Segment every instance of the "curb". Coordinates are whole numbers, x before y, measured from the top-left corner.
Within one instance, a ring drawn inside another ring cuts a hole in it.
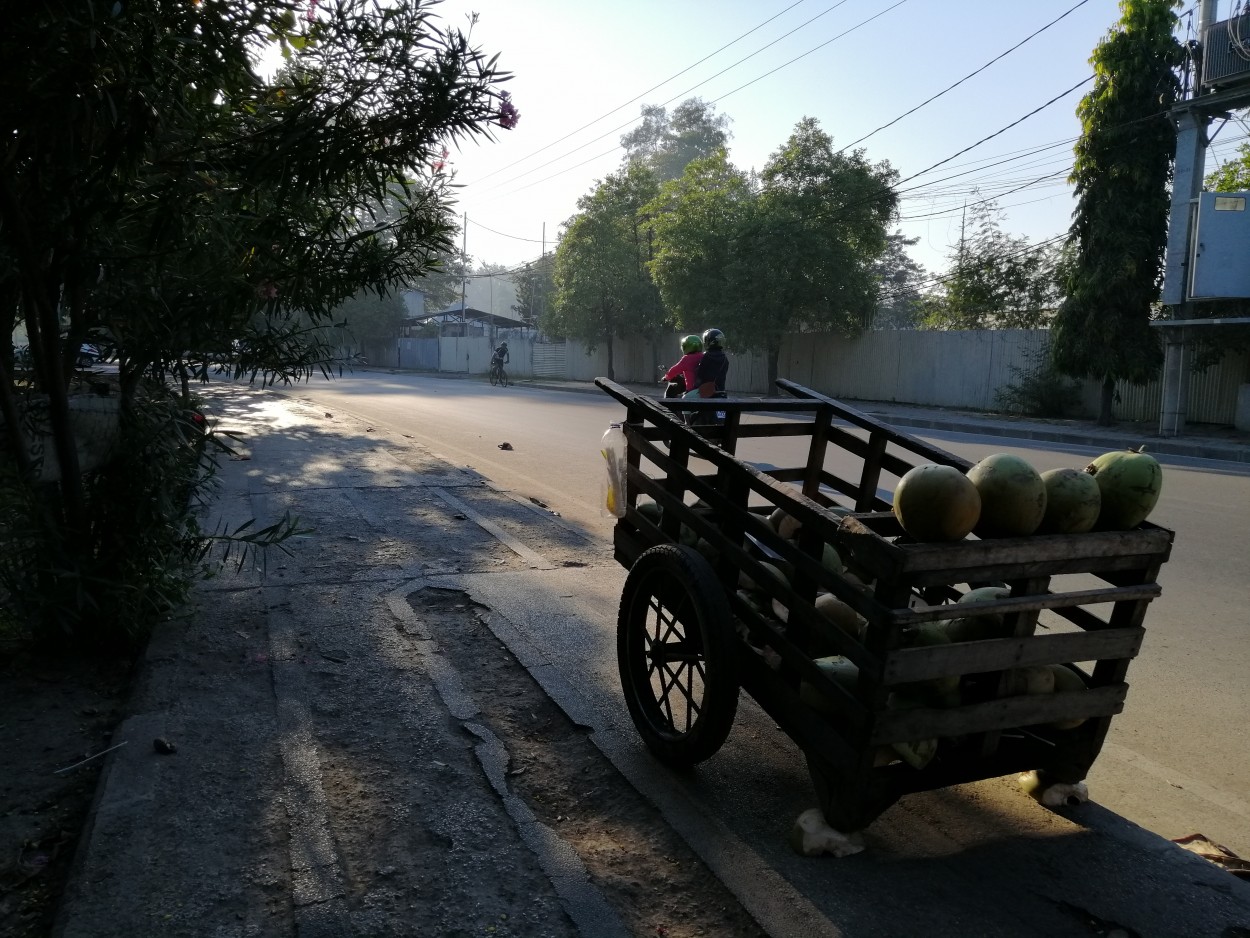
[[[1004,425],[973,415],[961,415],[959,420],[921,417],[895,413],[887,409],[871,406],[880,402],[846,401],[852,406],[895,426],[969,435],[989,435],[1016,439],[1104,448],[1122,440],[1114,434],[1048,429],[1043,425],[1021,426]],[[1149,436],[1147,448],[1153,454],[1222,461],[1250,466],[1250,443],[1224,443],[1206,439],[1168,439]],[[601,393],[596,386],[570,383],[535,381],[523,379],[513,384],[535,388],[582,393]]]

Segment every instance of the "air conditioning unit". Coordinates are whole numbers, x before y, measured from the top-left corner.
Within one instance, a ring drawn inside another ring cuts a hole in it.
[[[1243,15],[1214,23],[1206,29],[1202,44],[1202,67],[1201,84],[1205,90],[1216,90],[1250,84],[1250,14]]]

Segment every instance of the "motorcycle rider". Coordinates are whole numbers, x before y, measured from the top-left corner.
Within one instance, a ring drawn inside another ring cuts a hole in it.
[[[702,357],[702,338],[697,335],[687,335],[681,341],[680,346],[684,356],[663,375],[662,381],[669,382],[664,395],[667,398],[681,397],[684,393],[696,386],[695,377],[697,366]]]
[[[702,398],[726,398],[726,381],[729,364],[728,359],[724,351],[724,334],[719,328],[710,328],[702,334],[703,355],[698,364],[696,370],[694,387],[683,396],[689,399]],[[725,420],[725,411],[717,411],[713,413],[691,415],[690,423],[716,423]]]
[[[729,365],[728,359],[724,351],[724,334],[719,328],[710,328],[702,334],[703,355],[696,369],[694,390],[700,398],[726,397],[726,382]],[[693,396],[688,392],[687,396]]]

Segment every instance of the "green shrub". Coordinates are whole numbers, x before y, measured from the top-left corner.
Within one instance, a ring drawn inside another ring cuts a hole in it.
[[[1029,366],[1012,368],[1013,380],[996,391],[996,401],[999,407],[1008,412],[1041,417],[1065,417],[1081,402],[1081,389],[1078,383],[1058,372],[1051,363],[1048,352],[1044,350],[1033,355]]]
[[[160,386],[144,388],[122,415],[118,441],[107,464],[85,476],[86,528],[70,536],[58,484],[21,479],[8,467],[0,477],[0,588],[0,619],[11,637],[30,639],[46,647],[124,651],[139,646],[155,624],[185,601],[195,579],[210,575],[231,555],[281,541],[297,531],[291,518],[253,533],[250,521],[234,532],[203,530],[199,511],[214,488],[218,457],[227,446],[195,419],[196,407]],[[221,557],[209,557],[214,547],[222,547]]]

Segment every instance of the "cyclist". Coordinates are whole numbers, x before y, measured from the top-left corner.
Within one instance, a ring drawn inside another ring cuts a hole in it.
[[[681,340],[680,346],[684,356],[665,373],[661,381],[668,382],[664,396],[668,398],[680,397],[687,391],[695,386],[695,374],[699,361],[702,357],[702,341],[699,335],[688,335]]]
[[[502,366],[506,363],[510,361],[508,345],[505,340],[493,351],[490,368],[492,372],[502,370]]]

